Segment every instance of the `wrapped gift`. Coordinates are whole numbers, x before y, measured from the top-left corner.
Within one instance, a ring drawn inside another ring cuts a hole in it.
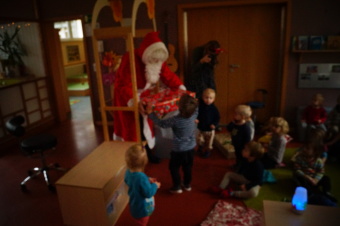
[[[219,150],[227,159],[234,159],[235,157],[235,151],[233,145],[230,143],[232,142],[231,137],[229,133],[216,133],[215,136],[213,144],[215,148]]]
[[[141,97],[141,101],[148,103],[151,102],[153,107],[153,110],[157,116],[161,118],[166,114],[170,112],[178,110],[178,102],[180,98],[183,94],[188,94],[193,97],[195,97],[195,93],[193,92],[188,91],[179,89],[177,90],[165,89],[155,94],[151,94],[151,91],[145,91]]]

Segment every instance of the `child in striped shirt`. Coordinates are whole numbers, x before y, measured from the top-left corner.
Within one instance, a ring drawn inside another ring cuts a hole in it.
[[[301,186],[306,188],[309,196],[316,194],[320,194],[320,193],[324,195],[330,199],[335,202],[337,201],[331,193],[330,194],[331,188],[331,182],[329,177],[325,175],[324,161],[320,157],[323,149],[319,148],[320,146],[318,142],[307,142],[303,147],[301,151],[297,155],[294,163],[294,167],[293,178],[295,181],[297,186]],[[323,189],[319,190],[319,188],[320,187]]]
[[[180,99],[178,104],[179,110],[179,114],[167,119],[159,119],[156,114],[152,112],[152,104],[147,102],[146,108],[144,112],[149,115],[150,119],[161,128],[172,128],[173,132],[173,146],[171,151],[171,155],[169,165],[170,172],[172,178],[173,186],[170,190],[171,193],[177,194],[182,193],[181,185],[183,186],[184,190],[191,191],[192,170],[194,155],[194,149],[196,145],[196,132],[197,126],[195,122],[198,114],[198,101],[194,98],[189,95],[185,94]],[[182,185],[181,182],[180,168],[182,168],[184,176]]]

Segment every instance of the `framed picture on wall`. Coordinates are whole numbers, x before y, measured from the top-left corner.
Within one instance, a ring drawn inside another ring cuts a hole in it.
[[[66,47],[67,59],[68,63],[76,62],[81,60],[79,46],[77,45],[67,45]]]
[[[299,69],[298,87],[301,88],[340,88],[340,63],[320,64],[313,64],[309,63],[311,64],[300,64]]]

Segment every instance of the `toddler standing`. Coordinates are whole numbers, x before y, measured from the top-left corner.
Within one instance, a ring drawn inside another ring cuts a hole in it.
[[[169,163],[169,167],[173,183],[173,186],[170,190],[171,193],[182,193],[181,184],[180,168],[182,168],[184,176],[183,181],[183,188],[187,191],[191,191],[192,171],[193,162],[194,158],[194,149],[196,146],[196,132],[197,126],[195,121],[198,115],[198,104],[197,100],[189,95],[186,94],[181,96],[178,104],[179,110],[179,114],[169,118],[165,119],[159,119],[156,114],[152,112],[152,104],[148,103],[144,112],[149,115],[149,117],[154,123],[160,127],[165,128],[172,128],[173,132],[173,145],[172,149]]]
[[[220,116],[219,112],[217,108],[214,104],[216,94],[214,89],[208,88],[204,90],[202,98],[199,102],[199,111],[197,121],[198,119],[198,149],[203,158],[208,158],[211,154],[213,141],[215,134],[215,129],[219,122]]]
[[[269,128],[271,128],[272,134],[271,133],[271,138],[267,148],[267,152],[264,155],[262,159],[263,164],[266,170],[267,169],[271,169],[276,167],[285,166],[282,162],[286,147],[287,142],[287,138],[286,136],[289,130],[289,126],[287,121],[284,118],[280,117],[272,117],[269,122]]]
[[[147,154],[144,148],[139,143],[130,147],[126,152],[125,157],[126,163],[128,168],[126,172],[124,181],[128,185],[129,203],[130,210],[131,214],[135,220],[137,225],[147,225],[150,216],[154,210],[155,204],[153,197],[156,193],[161,184],[153,178],[148,178],[146,174],[143,172],[146,165],[148,161]]]
[[[251,114],[251,108],[247,105],[238,105],[235,109],[234,116],[234,120],[228,124],[226,128],[230,132],[231,136],[232,144],[234,146],[236,158],[236,166],[238,166],[243,157],[242,156],[242,151],[246,143],[247,143],[252,140],[251,139],[252,131],[249,123],[247,123],[249,118]]]
[[[218,187],[212,187],[211,190],[213,193],[218,194],[224,198],[230,197],[247,198],[252,198],[257,196],[261,188],[264,169],[262,164],[260,160],[264,151],[263,146],[258,142],[252,141],[247,143],[242,151],[242,155],[246,161],[242,161],[239,168],[237,172],[228,172],[225,174],[223,179]],[[240,185],[240,190],[234,190],[230,188],[227,188],[231,180]]]

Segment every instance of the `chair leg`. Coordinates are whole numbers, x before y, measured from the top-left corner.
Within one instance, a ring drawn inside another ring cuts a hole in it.
[[[23,191],[27,191],[26,183],[30,180],[34,178],[40,174],[43,173],[44,179],[46,183],[49,190],[54,192],[56,190],[54,185],[51,183],[48,171],[51,170],[63,171],[63,172],[67,171],[67,169],[60,167],[61,166],[57,163],[49,164],[47,167],[45,164],[45,160],[43,159],[42,158],[42,162],[44,165],[42,168],[36,167],[28,171],[29,176],[26,177],[21,183],[21,190]]]
[[[56,190],[54,185],[50,183],[50,179],[48,173],[49,168],[48,170],[48,168],[44,168],[42,171],[43,171],[44,178],[49,190],[53,192]]]
[[[42,171],[41,172],[41,168],[36,167],[28,171],[29,176],[28,176],[21,182],[20,187],[21,185],[21,190],[23,191],[27,191],[26,182],[27,182],[32,179],[39,175]]]

